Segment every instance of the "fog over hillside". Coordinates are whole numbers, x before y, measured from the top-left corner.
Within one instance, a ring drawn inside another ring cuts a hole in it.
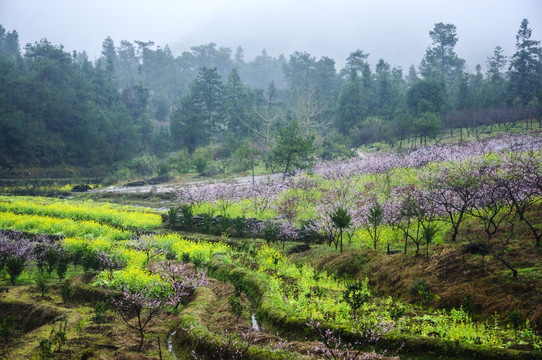
[[[351,51],[358,49],[370,54],[369,61],[373,66],[381,57],[393,66],[400,66],[406,70],[411,65],[417,66],[430,42],[428,33],[436,22],[456,24],[458,39],[456,53],[466,60],[467,70],[472,71],[476,64],[486,65],[486,59],[499,44],[507,55],[514,53],[514,35],[522,19],[527,17],[535,34],[542,34],[542,2],[536,0],[454,1],[440,1],[424,0],[406,1],[388,0],[371,2],[367,1],[337,0],[333,1],[283,0],[241,0],[225,1],[215,0],[197,1],[193,0],[121,1],[98,0],[89,2],[60,0],[1,0],[0,5],[0,22],[7,29],[17,29],[22,45],[45,38],[55,44],[63,44],[66,50],[86,51],[91,59],[99,58],[103,40],[108,36],[117,42],[124,40],[154,41],[158,47],[168,45],[177,55],[191,47],[212,42],[235,50],[239,46],[243,47],[246,60],[251,60],[265,49],[272,56],[283,54],[287,56],[295,51],[305,51],[316,57],[327,56],[335,60],[340,69]]]

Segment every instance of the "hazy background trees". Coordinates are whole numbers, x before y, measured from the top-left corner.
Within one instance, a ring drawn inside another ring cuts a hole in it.
[[[428,33],[430,42],[417,68],[412,66],[405,72],[384,59],[378,59],[373,69],[369,63],[370,55],[359,49],[351,52],[339,70],[334,59],[323,56],[319,59],[306,52],[297,51],[287,56],[272,57],[264,50],[252,60],[246,60],[241,46],[234,50],[211,43],[193,47],[179,55],[173,54],[167,45],[163,49],[150,41],[104,40],[100,57],[92,62],[85,53],[70,53],[44,39],[21,49],[16,30],[8,31],[0,26],[0,167],[71,165],[80,166],[109,166],[143,154],[151,154],[162,157],[171,152],[187,151],[189,157],[200,148],[207,149],[197,152],[221,163],[221,171],[226,171],[251,143],[251,166],[260,162],[277,167],[277,149],[285,134],[283,129],[294,126],[301,139],[312,139],[316,156],[329,157],[348,154],[348,150],[366,143],[381,141],[400,147],[409,141],[413,145],[437,139],[445,131],[476,136],[481,127],[501,126],[506,128],[526,119],[540,121],[542,94],[542,53],[539,40],[533,40],[528,20],[524,18],[516,35],[516,48],[511,55],[497,45],[485,64],[475,64],[473,73],[468,73],[466,63],[454,50],[459,40],[454,24],[436,23]],[[239,159],[237,167],[249,166]],[[279,168],[290,167],[284,163]]]

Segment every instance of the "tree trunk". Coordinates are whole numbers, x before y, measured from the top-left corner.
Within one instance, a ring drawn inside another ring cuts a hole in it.
[[[283,179],[285,178],[287,173],[289,169],[291,156],[290,153],[287,158],[286,167],[283,174]]]
[[[513,279],[516,280],[518,279],[518,274],[516,269],[515,269],[502,257],[495,255],[495,259],[496,258],[503,264],[511,270],[513,275]]]
[[[458,234],[458,230],[456,226],[452,225],[453,229],[453,232],[451,238],[451,242],[455,242]]]
[[[419,238],[420,230],[420,221],[418,220],[416,235],[416,242],[415,240],[416,246],[416,250],[415,255],[418,255],[420,246],[420,236]]]
[[[143,331],[140,331],[140,342],[138,348],[138,352],[141,352],[142,346],[144,342],[144,335]]]
[[[158,337],[158,343],[159,355],[159,359],[162,360],[163,360],[162,356],[162,352],[161,345],[160,337]]]
[[[254,187],[255,184],[255,176],[254,161],[252,161],[252,183]]]
[[[144,337],[143,326],[141,322],[141,311],[140,311],[138,312],[137,313],[138,325],[138,329],[140,333],[140,341],[138,349],[138,352],[141,352],[142,346],[144,342]]]

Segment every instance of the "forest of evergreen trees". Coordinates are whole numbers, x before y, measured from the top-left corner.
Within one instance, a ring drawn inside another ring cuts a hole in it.
[[[70,53],[44,39],[21,48],[16,30],[8,31],[0,25],[0,168],[35,166],[111,166],[145,154],[159,157],[178,151],[189,156],[201,149],[208,149],[214,160],[227,159],[240,152],[245,159],[261,159],[267,163],[277,157],[276,147],[281,133],[278,129],[289,127],[299,139],[314,141],[316,155],[326,158],[347,155],[351,148],[375,141],[384,141],[397,148],[407,141],[427,141],[436,138],[445,131],[470,131],[477,126],[511,126],[525,119],[541,119],[542,85],[542,52],[539,41],[533,40],[528,21],[524,18],[516,35],[516,50],[508,56],[499,45],[487,58],[484,73],[480,64],[474,73],[467,73],[465,61],[454,51],[458,39],[455,25],[437,23],[429,33],[428,47],[418,66],[412,66],[406,71],[380,58],[373,69],[368,62],[369,55],[360,49],[351,52],[343,69],[337,69],[335,61],[327,57],[317,59],[304,51],[274,58],[265,52],[247,62],[240,47],[233,51],[213,43],[195,47],[176,57],[168,47],[160,48],[149,42],[123,40],[117,44],[109,37],[104,40],[100,57],[92,62],[84,52]]]

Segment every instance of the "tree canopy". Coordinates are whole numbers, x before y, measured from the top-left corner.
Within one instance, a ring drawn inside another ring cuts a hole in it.
[[[537,119],[541,124],[542,94],[542,52],[539,41],[534,39],[528,20],[524,18],[517,33],[515,53],[507,56],[500,45],[488,56],[486,71],[477,63],[474,73],[467,73],[465,63],[454,50],[460,41],[454,24],[436,23],[428,33],[430,42],[418,68],[411,66],[407,73],[381,58],[371,67],[369,54],[360,49],[350,52],[342,69],[336,69],[335,61],[325,56],[318,58],[306,52],[296,51],[288,56],[273,57],[264,50],[252,60],[247,60],[241,47],[235,50],[212,43],[193,47],[179,55],[174,55],[169,47],[156,46],[152,41],[115,41],[109,36],[103,42],[101,55],[92,62],[84,52],[69,53],[45,39],[21,48],[17,32],[0,28],[0,168],[65,165],[84,166],[110,166],[144,154],[166,155],[170,151],[188,151],[189,156],[204,147],[198,154],[210,154],[217,162],[230,158],[247,142],[253,144],[267,168],[273,163],[287,172],[298,166],[308,166],[312,155],[325,157],[349,154],[349,149],[371,141],[384,141],[393,146],[408,141],[436,138],[442,130],[467,129],[494,124],[509,126],[525,119]]]

